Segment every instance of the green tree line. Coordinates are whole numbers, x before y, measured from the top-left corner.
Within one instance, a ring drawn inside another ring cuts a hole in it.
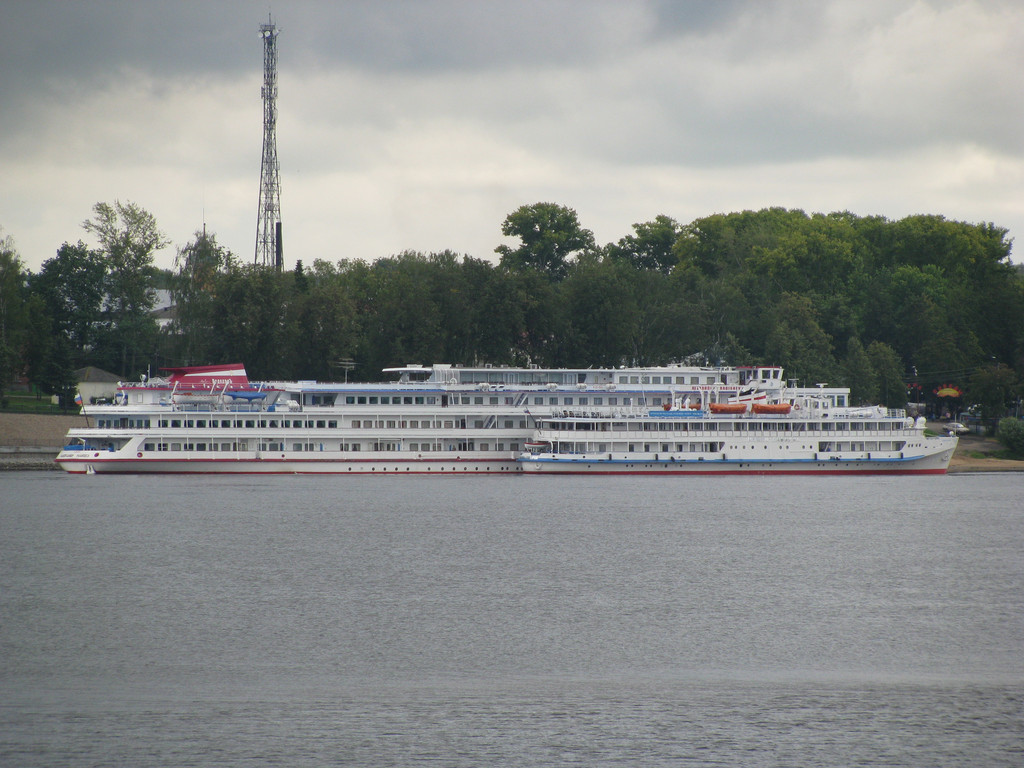
[[[133,203],[97,204],[83,227],[99,241],[99,248],[65,242],[36,275],[23,268],[9,237],[0,244],[0,388],[22,375],[45,392],[69,395],[75,369],[91,364],[127,378],[164,366],[242,361],[255,379],[376,380],[382,368],[409,362],[562,366],[652,365],[684,360],[723,364],[778,364],[804,386],[821,382],[852,387],[854,401],[903,405],[909,397],[930,400],[941,383],[958,387],[989,416],[1001,415],[1018,400],[1024,372],[1024,277],[1010,260],[1011,243],[1004,228],[923,215],[894,220],[843,213],[815,214],[779,208],[706,216],[684,225],[665,215],[633,226],[632,233],[602,247],[570,208],[548,202],[523,206],[507,216],[500,232],[515,243],[496,247],[497,262],[456,254],[407,252],[374,261],[318,258],[284,272],[242,262],[203,229],[178,250],[173,271],[155,269],[152,254],[167,243],[151,214]],[[172,323],[161,329],[152,313],[157,287],[170,289],[176,309]]]

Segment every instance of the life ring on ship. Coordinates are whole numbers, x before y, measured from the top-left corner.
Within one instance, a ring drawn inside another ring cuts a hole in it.
[[[137,458],[142,458],[143,454],[140,452],[137,453]]]
[[[802,407],[798,404],[794,404],[793,409],[796,410],[800,410],[801,408]]]

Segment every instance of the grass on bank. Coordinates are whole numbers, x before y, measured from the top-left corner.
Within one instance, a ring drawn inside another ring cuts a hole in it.
[[[1015,453],[1007,449],[1002,449],[991,451],[964,451],[963,455],[967,458],[974,459],[994,459],[1012,461],[1019,461],[1024,460],[1024,456]]]
[[[11,413],[21,413],[51,415],[76,415],[80,409],[74,405],[70,408],[64,408],[51,402],[49,396],[40,396],[30,393],[15,393],[7,392],[0,399],[0,411]]]

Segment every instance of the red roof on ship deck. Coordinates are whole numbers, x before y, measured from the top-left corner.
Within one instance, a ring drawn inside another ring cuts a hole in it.
[[[178,367],[167,367],[160,369],[170,374],[169,380],[171,384],[178,384],[196,387],[203,387],[222,386],[226,383],[239,386],[248,386],[249,381],[243,364],[222,364],[216,365]]]

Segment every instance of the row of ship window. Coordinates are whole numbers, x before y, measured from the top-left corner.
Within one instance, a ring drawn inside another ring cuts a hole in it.
[[[702,377],[698,376],[677,376],[619,375],[617,378],[617,384],[652,384],[699,385],[703,384],[712,385],[716,383],[716,378],[714,375]],[[721,383],[726,383],[724,375]],[[689,377],[689,381],[685,380]]]
[[[338,425],[338,420],[288,419],[159,419],[156,423],[158,428],[164,429],[191,428],[223,428],[240,429],[269,428],[291,428],[336,429]],[[150,429],[153,421],[145,418],[102,419],[96,421],[97,428]]]
[[[595,453],[618,452],[643,453],[666,452],[684,453],[691,452],[717,452],[727,449],[725,441],[677,443],[604,443],[559,441],[553,445],[559,453]],[[816,450],[820,452],[857,451],[897,451],[903,449],[905,443],[892,441],[874,441],[870,442],[856,441],[822,441],[817,444],[793,446],[796,450]],[[747,446],[729,445],[728,449],[734,450],[743,449],[748,450],[757,446]],[[788,450],[791,446],[785,445],[780,447]],[[770,447],[764,444],[763,448],[767,450]]]
[[[661,452],[690,453],[713,453],[723,450],[724,442],[707,442],[676,443],[674,446],[668,443],[663,443],[659,445],[627,443],[610,443],[559,442],[554,445],[556,453],[606,453],[610,451],[624,453],[636,453],[640,452],[649,453]]]
[[[338,429],[339,421],[335,419],[319,420],[303,419],[159,419],[156,426],[161,429],[197,429],[216,428],[245,429],[268,428],[295,429]],[[486,420],[480,419],[471,421],[466,419],[352,419],[349,426],[354,429],[466,429],[469,425],[479,430],[489,424],[491,428],[527,428],[526,418],[512,419],[496,419]],[[147,429],[151,427],[150,419],[98,419],[97,428],[108,428]]]
[[[586,384],[587,373],[561,373],[550,371],[534,373],[518,371],[513,372],[494,370],[492,371],[460,371],[459,381],[463,384],[485,384],[511,386],[542,386],[552,384],[563,385]],[[688,375],[616,374],[615,379],[617,384],[644,384],[687,385],[714,384],[718,381],[716,375]],[[726,383],[724,374],[721,383]]]
[[[560,396],[548,395],[535,395],[525,398],[523,402],[535,405],[604,405],[606,400],[608,405],[632,405],[634,397],[628,396],[592,396],[564,395]],[[393,396],[347,395],[345,399],[345,405],[436,405],[438,399],[433,396]],[[508,396],[462,395],[452,394],[446,396],[444,403],[451,405],[516,405],[519,398]],[[334,401],[326,396],[311,396],[308,405],[334,405]],[[653,406],[661,406],[663,397],[640,397],[636,398],[638,405],[645,405],[649,398]]]
[[[467,451],[519,451],[521,447],[519,442],[504,443],[500,441],[496,443],[469,441],[419,442],[382,441],[366,442],[351,442],[327,444],[314,441],[289,443],[282,441],[255,441],[251,444],[246,441],[227,442],[207,441],[191,441],[187,442],[147,442],[143,444],[143,451],[170,452],[190,451],[207,452],[232,452],[253,450],[270,452],[290,450],[294,452],[306,452],[341,451],[346,452],[377,451],[431,452],[446,451],[450,452]]]
[[[674,421],[659,420],[646,422],[544,422],[543,427],[554,431],[567,432],[593,431],[602,432],[632,431],[657,432],[796,432],[815,431],[834,432],[857,431],[885,432],[903,429],[900,424],[888,421],[878,422],[819,422],[755,420],[730,422]]]

